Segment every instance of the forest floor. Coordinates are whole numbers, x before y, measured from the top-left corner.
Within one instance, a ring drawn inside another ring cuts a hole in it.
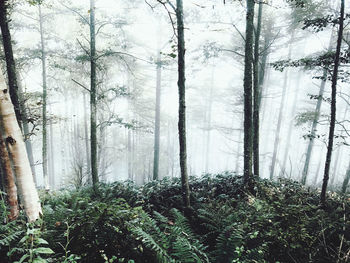
[[[191,209],[186,209],[182,206],[181,183],[179,179],[167,179],[151,182],[140,188],[131,183],[101,184],[97,193],[88,187],[77,190],[65,190],[41,194],[44,215],[41,221],[33,225],[25,223],[25,218],[23,214],[15,221],[0,225],[0,262],[27,262],[130,262],[185,262],[216,262],[220,263],[247,262],[348,262],[350,254],[350,197],[334,193],[329,193],[326,208],[319,208],[319,192],[302,186],[296,182],[282,179],[277,182],[259,179],[255,181],[254,195],[244,190],[242,177],[229,173],[215,175],[207,175],[201,178],[190,178],[191,196]],[[1,205],[0,210],[3,220],[6,216],[5,207]]]

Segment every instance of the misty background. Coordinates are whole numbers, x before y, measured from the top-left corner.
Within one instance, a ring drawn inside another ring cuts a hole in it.
[[[141,184],[152,180],[153,166],[157,71],[157,61],[161,60],[161,101],[160,156],[159,177],[179,177],[177,114],[178,109],[176,39],[170,19],[164,7],[154,1],[96,0],[96,45],[98,60],[98,161],[100,181],[107,182],[129,179]],[[239,1],[230,1],[185,0],[184,5],[185,16],[188,170],[190,176],[200,176],[205,173],[217,173],[228,170],[243,174],[243,89],[245,5]],[[327,51],[330,42],[334,48],[336,39],[329,28],[317,33],[292,25],[298,22],[289,6],[281,1],[276,0],[264,5],[262,36],[266,43],[267,61],[261,105],[260,156],[260,177],[270,178],[274,148],[278,149],[273,178],[280,176],[301,180],[314,111],[321,82],[317,77],[323,74],[321,70],[290,67],[281,72],[274,69],[269,63],[287,59],[295,60]],[[48,117],[48,157],[50,188],[55,189],[89,182],[89,106],[90,64],[86,58],[89,45],[89,1],[73,1],[47,0],[41,6],[44,38],[47,55]],[[11,32],[14,43],[14,51],[22,87],[30,114],[30,133],[27,138],[32,142],[35,173],[38,185],[43,187],[42,164],[41,98],[42,92],[42,71],[38,6],[25,3],[17,3],[12,12]],[[338,85],[337,114],[336,138],[330,173],[330,182],[333,187],[342,182],[349,164],[348,130],[350,85],[340,81]],[[307,185],[321,186],[327,145],[330,105],[327,100],[330,96],[330,82],[327,82],[309,168]],[[327,1],[336,10],[340,1]],[[344,36],[349,40],[349,30]],[[277,127],[280,119],[280,132]]]

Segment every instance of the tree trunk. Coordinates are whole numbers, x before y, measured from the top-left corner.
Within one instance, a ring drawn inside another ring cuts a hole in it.
[[[211,132],[212,126],[211,128],[212,116],[213,99],[214,87],[214,72],[215,68],[213,64],[212,66],[211,79],[209,96],[208,98],[206,110],[206,126],[207,124],[206,131],[206,141],[205,146],[206,144],[205,155],[205,173],[208,174],[209,170],[209,166],[210,160],[209,156],[210,152],[211,136]]]
[[[12,105],[5,82],[2,74],[0,74],[0,113],[4,135],[6,141],[7,147],[17,181],[17,186],[22,197],[21,199],[29,221],[32,222],[39,218],[41,212],[41,208],[38,193],[35,187],[30,165],[26,151],[21,131],[17,121],[13,105]]]
[[[54,142],[53,124],[51,119],[49,126],[49,128],[50,134],[49,132],[50,141],[50,145],[49,150],[50,148],[49,163],[49,184],[54,190],[55,188],[55,167]]]
[[[94,189],[97,190],[97,186],[99,181],[97,163],[97,125],[96,121],[97,113],[96,90],[96,49],[95,45],[96,41],[95,26],[95,0],[90,0],[90,52],[91,70],[90,75],[91,79],[90,96],[90,125],[91,147],[90,145],[91,151],[91,165],[92,181]]]
[[[17,188],[15,183],[15,179],[11,166],[10,160],[4,139],[1,136],[0,141],[0,162],[2,170],[4,177],[5,188],[7,196],[7,201],[10,207],[10,212],[9,219],[10,221],[14,220],[18,217],[19,213],[19,210],[17,196]],[[3,131],[1,131],[1,134],[3,134]]]
[[[188,177],[187,168],[187,159],[186,136],[186,121],[185,86],[185,47],[184,32],[183,9],[183,0],[177,0],[176,3],[177,30],[178,36],[178,81],[179,103],[179,118],[178,122],[179,138],[179,143],[180,149],[179,153],[180,161],[183,200],[186,207],[190,207],[190,193]]]
[[[267,68],[266,69],[267,64],[268,56],[270,52],[270,48],[272,36],[272,22],[268,22],[270,23],[267,23],[267,28],[266,32],[264,36],[264,45],[262,50],[262,54],[260,54],[261,58],[261,62],[260,64],[258,77],[259,81],[259,86],[260,96],[258,97],[259,101],[258,103],[259,109],[259,113],[261,109],[261,103],[263,95],[263,91],[265,79]]]
[[[321,194],[320,199],[322,205],[325,206],[326,197],[326,193],[329,176],[329,173],[331,162],[333,146],[334,134],[336,118],[336,96],[337,82],[340,56],[344,25],[344,18],[345,0],[341,0],[341,5],[340,18],[339,27],[337,45],[336,52],[334,60],[334,67],[332,77],[332,84],[331,107],[331,117],[329,131],[329,135],[327,151],[326,159],[325,164],[324,175]]]
[[[156,66],[157,66],[156,70],[157,72],[156,83],[156,99],[155,116],[155,120],[154,141],[154,151],[153,170],[153,180],[158,180],[159,178],[159,165],[160,143],[160,116],[161,90],[161,54],[159,49],[158,51]]]
[[[12,103],[13,104],[17,120],[21,129],[22,129],[21,124],[22,119],[20,109],[20,103],[18,93],[18,86],[16,72],[16,67],[12,47],[11,36],[9,28],[8,7],[9,5],[8,0],[2,0],[0,3],[0,24],[1,30],[6,63],[7,72],[9,85],[9,90]]]
[[[290,122],[288,128],[288,133],[286,139],[286,145],[283,159],[282,168],[282,173],[285,174],[286,172],[286,167],[288,156],[289,151],[290,147],[290,143],[293,131],[294,117],[297,107],[298,98],[299,92],[300,80],[302,72],[300,71],[299,70],[297,78],[297,82],[298,82],[296,87],[295,94],[293,101],[293,104],[291,112],[291,117]]]
[[[348,184],[350,180],[350,163],[349,163],[344,180],[342,186],[342,193],[345,194],[348,186]]]
[[[302,178],[301,183],[305,186],[308,174],[308,173],[310,161],[312,156],[312,152],[314,143],[314,139],[316,134],[319,117],[323,99],[323,96],[327,79],[327,69],[324,69],[321,83],[317,101],[315,112],[315,116],[313,120],[309,141],[306,154],[304,166],[302,174]],[[332,32],[328,48],[328,52],[332,51],[333,30]]]
[[[42,84],[43,88],[42,101],[42,160],[44,184],[46,190],[49,190],[50,188],[48,173],[48,167],[47,140],[47,88],[47,84],[46,61],[46,55],[43,28],[43,21],[41,9],[41,5],[39,5],[39,23],[40,27],[41,49],[42,72]]]
[[[252,81],[253,75],[253,70],[252,66],[253,62],[253,42],[254,20],[254,7],[255,3],[254,0],[247,0],[246,27],[245,52],[244,84],[244,181],[246,186],[251,187],[252,171],[252,146],[253,140],[252,109],[252,93],[253,85]]]
[[[280,132],[282,124],[284,109],[285,103],[285,99],[288,83],[288,75],[289,71],[288,68],[285,72],[284,81],[282,89],[282,97],[280,102],[278,118],[277,126],[275,135],[274,146],[270,174],[270,180],[272,180],[274,175],[275,168],[277,159],[277,156],[280,139]],[[289,45],[288,59],[290,59],[291,55],[291,43]],[[293,33],[292,31],[290,43],[291,42],[294,40],[294,31]]]
[[[86,95],[84,92],[83,97],[84,116],[84,131],[85,143],[86,159],[87,167],[87,171],[86,173],[88,178],[90,178],[91,172],[90,150],[89,143],[89,138],[88,125],[87,106],[86,99]]]
[[[259,106],[260,99],[260,95],[259,70],[259,47],[261,28],[262,12],[263,4],[260,0],[259,5],[258,16],[256,32],[255,36],[254,57],[253,69],[254,89],[253,120],[253,127],[254,131],[253,138],[253,152],[254,174],[255,176],[259,176],[259,132],[260,128],[259,119],[259,114],[260,104]]]
[[[337,177],[337,173],[339,162],[340,158],[341,160],[342,145],[339,145],[336,151],[336,155],[335,160],[333,167],[333,172],[330,183],[331,186],[334,186],[334,182],[336,177]],[[348,108],[345,109],[343,120],[346,120],[348,111]],[[342,130],[340,136],[341,138],[344,134],[344,130]]]
[[[29,127],[28,123],[27,112],[26,108],[24,104],[23,93],[22,85],[21,84],[21,80],[19,80],[18,83],[18,87],[20,102],[21,100],[20,106],[20,110],[22,118],[23,130],[23,134],[28,155],[35,184],[37,185],[35,167],[33,151],[32,144],[30,137]],[[19,76],[18,71],[16,76]]]
[[[321,158],[318,163],[314,178],[313,179],[313,184],[311,184],[315,187],[317,187],[318,179],[320,171],[321,165]],[[322,153],[323,148],[322,146],[321,151]]]

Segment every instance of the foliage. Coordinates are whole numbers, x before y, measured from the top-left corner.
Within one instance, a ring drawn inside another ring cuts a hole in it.
[[[142,224],[138,227],[132,228],[132,232],[144,245],[155,253],[155,260],[160,263],[181,262],[185,263],[196,262],[198,263],[203,262],[210,262],[204,251],[205,247],[198,239],[192,231],[187,219],[176,209],[171,209],[171,220],[157,212],[154,212],[154,219],[148,216],[144,216],[142,219]]]
[[[350,208],[349,197],[332,193],[329,197],[328,205],[324,210],[319,207],[319,193],[304,187],[295,182],[282,179],[277,182],[259,179],[255,181],[254,195],[244,190],[241,176],[227,172],[213,176],[209,175],[190,179],[192,209],[182,208],[181,185],[179,178],[155,181],[138,188],[130,182],[107,185],[101,184],[97,193],[87,187],[77,190],[43,193],[41,197],[45,216],[41,225],[30,228],[24,223],[22,216],[16,221],[0,225],[0,255],[4,262],[13,262],[34,251],[37,257],[45,258],[46,262],[72,263],[77,262],[146,262],[223,262],[346,262],[350,249]],[[56,254],[40,254],[40,250],[50,247]],[[12,250],[11,258],[5,255]],[[2,207],[1,214],[6,217]]]

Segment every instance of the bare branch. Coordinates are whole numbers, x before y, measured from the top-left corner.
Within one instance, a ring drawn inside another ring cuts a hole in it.
[[[81,48],[85,51],[88,56],[90,57],[90,53],[82,44],[79,40],[78,38],[76,39]]]
[[[91,92],[90,89],[86,88],[84,85],[73,79],[71,79],[72,81],[84,89],[90,93]]]
[[[90,25],[90,22],[82,15],[77,11],[72,8],[71,8],[67,6],[61,2],[59,2],[60,4],[66,8],[79,16],[86,24]]]

